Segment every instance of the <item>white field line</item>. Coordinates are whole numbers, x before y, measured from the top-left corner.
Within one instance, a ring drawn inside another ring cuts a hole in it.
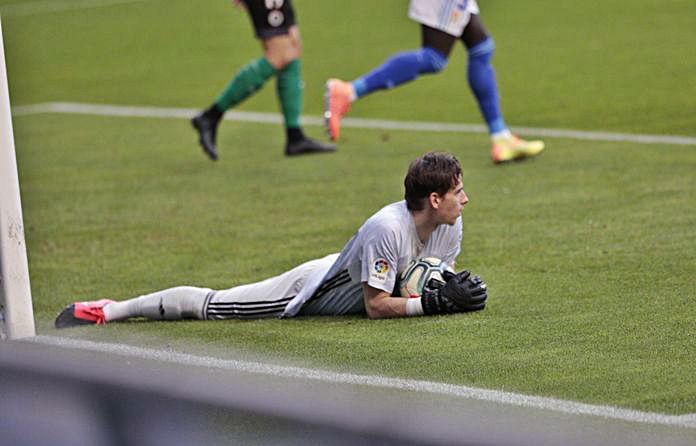
[[[609,406],[593,405],[551,398],[534,396],[434,382],[335,372],[323,370],[269,364],[265,363],[223,359],[136,347],[122,344],[104,343],[51,336],[37,336],[26,340],[33,342],[65,348],[103,352],[127,357],[154,360],[182,365],[206,367],[287,378],[289,377],[338,384],[358,385],[415,392],[422,392],[470,399],[578,415],[589,415],[625,421],[692,428],[696,428],[696,414],[672,415],[637,411]]]
[[[165,118],[190,118],[199,111],[195,109],[140,106],[128,106],[57,102],[12,107],[13,116],[23,116],[42,113],[59,113],[130,117]],[[696,137],[673,135],[632,134],[529,127],[512,127],[513,131],[520,134],[583,140],[631,142],[645,144],[696,145]],[[343,118],[342,127],[436,132],[487,133],[487,128],[483,125],[412,121],[400,121],[354,118]],[[225,114],[225,119],[230,120],[260,123],[283,123],[282,115],[274,113],[230,111]],[[319,126],[324,124],[323,118],[316,116],[303,116],[302,124]]]
[[[0,14],[4,17],[9,17],[28,16],[40,14],[87,9],[145,1],[147,0],[50,0],[38,0],[30,2],[12,3],[0,6]]]

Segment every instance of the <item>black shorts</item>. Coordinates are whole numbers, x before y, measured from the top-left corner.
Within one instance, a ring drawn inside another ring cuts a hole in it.
[[[288,34],[289,28],[295,24],[295,15],[290,0],[243,0],[250,15],[255,31],[257,37],[262,39],[280,35]]]

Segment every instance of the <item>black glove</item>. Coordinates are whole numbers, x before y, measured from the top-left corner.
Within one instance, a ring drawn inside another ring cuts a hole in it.
[[[454,312],[477,311],[483,309],[487,298],[487,286],[478,275],[471,278],[470,272],[466,270],[453,275],[445,277],[446,283],[431,279],[424,287],[421,298],[422,307],[425,315],[456,313]]]

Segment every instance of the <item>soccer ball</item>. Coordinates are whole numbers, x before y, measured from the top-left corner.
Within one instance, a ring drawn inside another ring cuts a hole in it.
[[[421,296],[424,286],[432,279],[445,283],[444,274],[445,271],[454,272],[450,266],[439,258],[431,257],[427,257],[411,261],[409,264],[398,276],[396,289],[399,291],[399,295],[403,297],[417,298]]]

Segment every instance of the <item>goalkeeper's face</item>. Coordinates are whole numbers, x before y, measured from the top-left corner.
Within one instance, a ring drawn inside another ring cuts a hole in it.
[[[439,204],[437,211],[437,213],[442,223],[453,225],[461,214],[464,205],[469,201],[468,197],[463,188],[463,186],[460,175],[455,185],[442,196],[438,196]]]

